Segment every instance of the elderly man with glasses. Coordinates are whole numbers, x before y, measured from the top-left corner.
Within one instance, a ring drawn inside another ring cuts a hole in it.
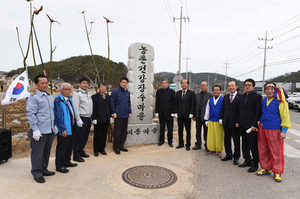
[[[77,125],[75,114],[75,110],[70,95],[72,88],[69,83],[63,83],[61,86],[61,94],[56,97],[54,102],[55,122],[57,126],[59,132],[57,137],[56,158],[55,160],[56,170],[62,173],[67,173],[70,171],[65,167],[74,167],[78,165],[70,162],[73,145],[73,136],[74,132],[78,130]]]

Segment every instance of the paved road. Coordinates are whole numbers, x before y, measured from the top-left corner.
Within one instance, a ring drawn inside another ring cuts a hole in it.
[[[195,176],[194,183],[196,187],[193,193],[197,198],[300,198],[300,112],[294,110],[290,110],[291,122],[293,123],[291,129],[288,130],[285,142],[285,170],[282,175],[283,183],[278,183],[274,181],[273,175],[260,177],[253,173],[248,173],[246,168],[240,168],[234,165],[229,161],[225,162],[221,162],[219,158],[211,156],[206,156],[203,150],[198,152],[198,154],[193,154],[195,163],[194,166]],[[241,157],[240,162],[245,161]]]
[[[39,184],[34,181],[30,173],[30,158],[18,159],[11,158],[7,163],[3,162],[0,163],[0,198],[82,198],[118,198],[131,199],[150,198],[173,199],[186,198],[190,199],[209,198],[299,198],[300,192],[300,120],[300,114],[292,109],[290,113],[293,124],[287,135],[288,137],[285,141],[285,170],[282,183],[278,183],[274,181],[273,176],[267,176],[259,177],[252,173],[248,173],[246,168],[240,168],[234,165],[229,161],[225,162],[221,162],[219,157],[213,156],[206,156],[203,149],[197,151],[171,148],[166,144],[160,147],[155,144],[150,145],[130,146],[128,153],[123,153],[119,156],[113,153],[112,148],[112,144],[108,143],[107,149],[108,155],[96,157],[92,156],[75,168],[70,168],[70,172],[67,174],[56,173],[56,175],[51,177],[45,177],[47,183],[43,184]],[[133,187],[125,183],[122,179],[122,173],[129,168],[140,165],[155,165],[164,167],[174,171],[178,177],[177,183],[167,188],[150,190]],[[195,123],[193,123],[192,134],[192,144],[195,140]],[[54,171],[54,156],[50,161],[49,169]],[[177,139],[177,132],[174,130],[174,139]],[[241,157],[240,162],[244,162]]]

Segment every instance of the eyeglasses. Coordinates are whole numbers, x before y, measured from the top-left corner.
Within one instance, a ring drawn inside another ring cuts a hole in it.
[[[243,86],[248,87],[252,87],[252,84],[246,84]]]
[[[69,91],[70,93],[71,89],[63,89],[61,90],[68,91]]]

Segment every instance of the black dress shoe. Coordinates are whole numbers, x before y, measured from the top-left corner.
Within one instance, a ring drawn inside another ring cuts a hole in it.
[[[45,173],[43,173],[43,176],[50,176],[55,175],[55,172],[49,171]]]
[[[79,165],[75,163],[71,163],[70,161],[70,163],[63,165],[66,167],[75,167]]]
[[[190,147],[186,147],[186,150],[189,151],[190,151]]]
[[[221,159],[221,161],[225,161],[232,160],[232,157],[226,155],[225,157]]]
[[[64,167],[60,167],[62,168],[57,168],[56,171],[63,173],[68,173],[70,171]]]
[[[167,144],[171,147],[173,147],[173,144],[171,143]]]
[[[44,183],[45,182],[45,178],[44,180],[43,176],[36,178],[34,176],[34,180],[39,183]]]
[[[193,147],[193,150],[196,150],[201,149],[201,145],[195,145],[197,146]]]
[[[239,160],[238,159],[234,159],[233,163],[234,165],[238,165],[239,164]]]
[[[238,167],[242,167],[251,166],[251,163],[247,163],[245,162],[242,164],[238,165]]]
[[[254,172],[258,170],[258,167],[255,167],[251,166],[248,170],[248,172]]]
[[[103,155],[107,155],[107,154],[104,149],[103,151],[99,152]]]
[[[125,152],[128,152],[128,149],[127,149],[123,146],[118,149]]]
[[[118,149],[114,149],[114,151],[118,156],[120,154],[120,150]]]
[[[81,157],[79,158],[73,158],[74,161],[81,162],[85,162],[85,160]]]
[[[97,157],[98,157],[98,152],[94,153],[94,156]]]
[[[163,142],[159,142],[158,145],[159,146],[163,145],[164,143]]]
[[[82,156],[80,157],[89,158],[89,155],[85,153],[80,155]]]
[[[185,147],[181,145],[179,145],[175,147],[177,148],[175,149],[179,149]]]

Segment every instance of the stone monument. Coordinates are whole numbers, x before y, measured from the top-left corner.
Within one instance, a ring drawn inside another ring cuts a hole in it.
[[[154,76],[153,72],[154,68],[154,50],[152,46],[148,44],[144,43],[132,43],[129,48],[128,53],[128,71],[127,76],[129,80],[128,89],[130,93],[131,99],[132,116],[129,120],[128,125],[128,132],[127,139],[125,145],[130,145],[147,144],[158,143],[159,139],[159,124],[153,123],[153,110],[152,106],[153,104],[153,84]]]

